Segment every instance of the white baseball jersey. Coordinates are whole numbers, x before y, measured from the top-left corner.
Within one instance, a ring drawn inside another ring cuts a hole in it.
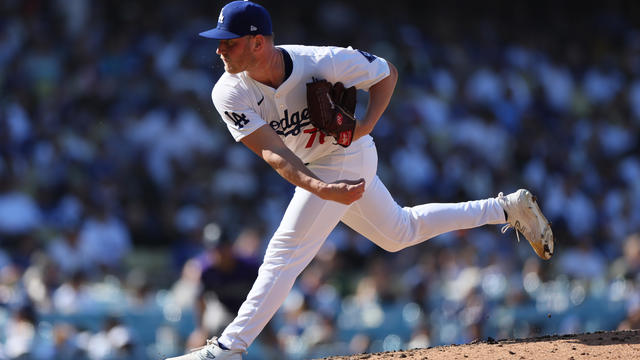
[[[286,146],[306,163],[311,162],[342,147],[332,138],[327,138],[310,124],[305,87],[313,78],[326,80],[332,83],[340,81],[347,87],[354,86],[358,89],[368,90],[371,86],[389,75],[389,66],[385,60],[365,52],[350,48],[286,45],[280,47],[290,55],[293,65],[292,74],[276,89],[253,80],[244,72],[236,74],[224,73],[213,88],[212,99],[214,104],[235,140],[238,141],[266,123],[282,138]]]

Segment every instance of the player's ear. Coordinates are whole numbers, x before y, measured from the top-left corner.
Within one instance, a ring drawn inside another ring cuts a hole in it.
[[[263,35],[255,35],[253,39],[253,50],[257,51],[261,50],[264,47],[265,43],[265,39]]]

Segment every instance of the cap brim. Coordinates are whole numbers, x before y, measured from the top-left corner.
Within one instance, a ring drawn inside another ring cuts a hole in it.
[[[240,35],[233,33],[229,31],[223,30],[216,28],[210,30],[199,33],[200,36],[207,38],[222,40],[223,39],[230,39],[242,37]]]

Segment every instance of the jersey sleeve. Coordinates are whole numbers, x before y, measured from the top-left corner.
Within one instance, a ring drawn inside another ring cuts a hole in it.
[[[390,74],[389,66],[386,60],[382,58],[361,50],[349,48],[332,48],[332,58],[335,78],[333,82],[340,81],[347,87],[354,86],[358,89],[368,91],[369,88]]]
[[[267,123],[262,118],[250,105],[250,96],[244,93],[242,88],[233,84],[219,81],[213,89],[211,94],[214,105],[235,141],[237,142],[254,131]]]

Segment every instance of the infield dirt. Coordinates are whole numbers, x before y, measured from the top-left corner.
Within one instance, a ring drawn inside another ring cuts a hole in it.
[[[549,359],[577,360],[586,359],[640,359],[640,330],[599,332],[580,334],[571,334],[539,337],[526,339],[496,340],[490,338],[482,342],[478,341],[469,344],[442,346],[425,349],[417,349],[405,351],[400,351],[324,358],[324,360],[390,360],[394,359],[415,360],[445,360],[489,359],[493,360],[502,359],[506,360]]]

